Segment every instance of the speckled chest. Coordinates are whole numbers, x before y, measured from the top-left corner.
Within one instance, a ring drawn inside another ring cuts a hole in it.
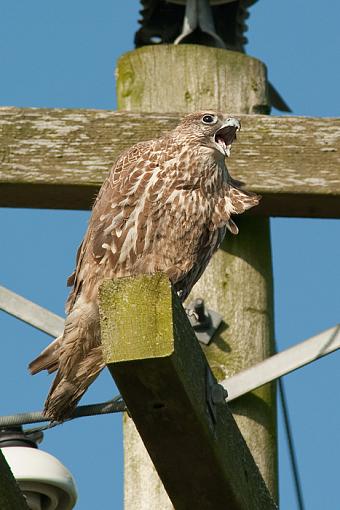
[[[171,241],[177,250],[183,249],[187,253],[194,252],[204,247],[211,237],[211,232],[216,229],[212,223],[214,213],[224,196],[223,185],[227,179],[227,172],[223,160],[215,158],[211,151],[202,147],[195,150],[185,152],[178,157],[179,164],[173,167],[171,172],[167,176],[168,185],[164,186],[164,191],[155,207],[159,215],[159,221],[155,231],[155,243]]]

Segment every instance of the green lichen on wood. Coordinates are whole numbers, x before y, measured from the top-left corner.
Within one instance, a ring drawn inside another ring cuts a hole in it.
[[[105,281],[100,288],[100,307],[102,330],[102,340],[105,362],[110,363],[138,359],[167,356],[173,352],[174,344],[172,326],[172,300],[171,286],[167,277],[161,273],[151,279],[146,275],[141,275],[134,278],[124,278]]]
[[[266,90],[266,69],[262,62],[241,53],[198,45],[188,44],[184,45],[164,45],[143,47],[125,54],[119,59],[116,73],[117,83],[117,100],[119,109],[137,110],[147,112],[165,112],[172,111],[185,112],[197,110],[204,108],[218,108],[224,111],[234,111],[235,95],[242,106],[242,110],[237,109],[239,113],[252,113],[268,108],[268,102]],[[248,88],[248,79],[253,85]],[[227,79],[228,86],[224,87]],[[181,86],[174,86],[175,82]],[[154,107],[157,102],[157,111]]]

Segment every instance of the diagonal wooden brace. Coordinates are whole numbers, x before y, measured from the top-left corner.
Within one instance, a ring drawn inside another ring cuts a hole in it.
[[[276,508],[249,450],[225,402],[216,398],[216,383],[180,302],[173,291],[165,274],[150,275],[104,281],[100,289],[100,304],[102,339],[105,361],[126,403],[132,418],[176,510],[192,508],[220,510],[272,510]]]

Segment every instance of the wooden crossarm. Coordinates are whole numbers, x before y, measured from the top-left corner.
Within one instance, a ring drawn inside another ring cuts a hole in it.
[[[18,108],[2,107],[0,111],[0,206],[17,207],[80,209],[89,209],[97,191],[117,155],[124,149],[139,141],[159,136],[161,132],[171,129],[178,123],[179,114],[148,114],[92,110],[77,110]],[[260,206],[252,209],[252,214],[271,216],[340,217],[340,119],[325,118],[281,117],[240,115],[242,127],[238,142],[228,163],[232,175],[247,184],[247,188],[264,195]]]

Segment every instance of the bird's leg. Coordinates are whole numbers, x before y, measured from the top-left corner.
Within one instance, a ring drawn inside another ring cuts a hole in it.
[[[216,312],[212,310],[206,308],[203,298],[197,298],[188,305],[185,309],[187,315],[191,325],[195,332],[196,336],[198,340],[201,344],[208,345],[215,333],[219,327],[222,321],[222,316]]]
[[[190,318],[191,319],[195,319],[193,320],[197,321],[199,320],[199,317],[196,311],[192,308],[188,307],[184,307],[184,309],[189,320],[191,322]]]
[[[193,323],[198,321],[199,317],[191,303],[187,306],[186,307],[183,303],[184,298],[183,294],[183,290],[178,290],[177,293],[178,298],[180,299],[183,305],[183,308],[190,322],[193,324]]]

